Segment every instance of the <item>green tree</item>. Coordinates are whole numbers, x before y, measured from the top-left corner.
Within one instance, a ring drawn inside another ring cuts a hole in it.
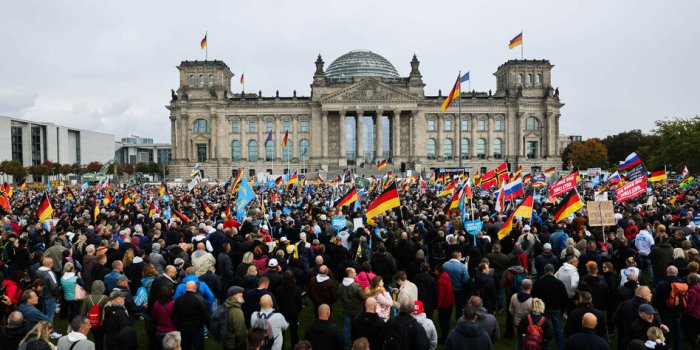
[[[97,161],[92,161],[94,162],[91,162],[85,166],[85,172],[99,172],[101,169],[103,165],[103,164]]]
[[[136,164],[135,169],[136,172],[147,174],[149,169],[148,165],[149,164],[144,162],[140,162]]]
[[[697,156],[697,150],[700,149],[700,116],[696,116],[691,118],[680,118],[668,119],[656,121],[656,126],[652,133],[658,137],[659,142],[651,151],[648,168],[658,169],[666,165],[672,170],[680,172],[686,164],[690,170],[697,171],[700,167],[700,157]]]
[[[609,136],[601,140],[601,143],[606,147],[608,154],[608,162],[613,165],[618,165],[619,161],[623,161],[627,156],[633,152],[637,152],[641,157],[645,156],[639,153],[639,148],[648,146],[649,141],[649,136],[644,134],[641,130],[637,129],[624,132],[618,134]]]
[[[160,173],[161,172],[161,168],[160,165],[154,162],[149,162],[148,165],[148,174],[155,176],[155,175]]]
[[[26,170],[19,161],[15,160],[8,161],[3,161],[0,165],[0,172],[13,176],[14,181],[17,182],[27,175],[27,171]]]
[[[583,169],[592,168],[608,168],[608,155],[606,147],[597,139],[589,139],[585,141],[579,141],[570,143],[565,149],[562,156],[564,164],[572,163],[575,168]]]
[[[51,170],[47,165],[43,164],[38,164],[40,165],[34,165],[27,168],[27,172],[32,175],[37,176],[46,176],[50,174],[51,174]]]
[[[70,164],[62,164],[64,165],[60,165],[59,172],[60,174],[65,175],[72,174],[73,172],[73,166]]]

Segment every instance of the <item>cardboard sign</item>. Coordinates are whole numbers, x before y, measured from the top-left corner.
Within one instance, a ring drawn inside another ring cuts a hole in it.
[[[605,200],[607,201],[591,201],[587,202],[587,208],[589,223],[589,225],[593,227],[598,226],[614,226],[616,222],[614,210],[613,203],[614,202]]]
[[[331,221],[333,227],[337,229],[335,230],[340,230],[345,228],[347,223],[347,219],[343,217],[333,217]]]
[[[577,172],[569,175],[558,181],[550,187],[550,194],[553,196],[560,196],[569,192],[575,188],[577,183],[576,178]]]
[[[364,226],[362,218],[354,218],[353,221],[353,225],[355,230],[359,228],[364,227]]]
[[[622,202],[627,201],[636,197],[642,194],[646,193],[647,189],[646,184],[646,177],[641,177],[629,182],[622,186],[616,189],[617,202]]]

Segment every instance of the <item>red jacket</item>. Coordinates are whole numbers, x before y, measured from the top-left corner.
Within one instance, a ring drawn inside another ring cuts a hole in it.
[[[639,228],[635,225],[631,225],[626,228],[624,234],[626,239],[629,241],[636,238],[636,236],[639,232]]]
[[[12,305],[17,306],[19,305],[19,300],[22,294],[22,290],[17,283],[8,279],[2,280],[2,285],[5,289],[5,294],[11,301]],[[9,314],[12,310],[12,306],[10,305],[5,307],[6,314]]]
[[[443,271],[438,278],[437,283],[437,302],[436,309],[443,309],[451,307],[454,305],[454,298],[453,289],[450,277],[447,273]]]

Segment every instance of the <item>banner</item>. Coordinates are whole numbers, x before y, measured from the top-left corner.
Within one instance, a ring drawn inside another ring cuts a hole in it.
[[[647,170],[643,163],[641,163],[629,169],[626,176],[627,176],[628,180],[635,180],[642,177],[646,177],[647,175]]]
[[[569,192],[575,188],[577,183],[576,178],[578,173],[573,173],[561,179],[555,183],[550,187],[550,194],[553,196],[559,196],[565,194]]]
[[[634,198],[642,194],[646,193],[646,177],[641,177],[629,182],[622,186],[616,189],[617,202],[623,202]]]

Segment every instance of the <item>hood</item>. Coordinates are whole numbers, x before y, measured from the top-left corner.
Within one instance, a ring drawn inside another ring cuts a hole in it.
[[[202,250],[198,250],[196,251],[191,255],[195,258],[201,258],[206,252]]]
[[[569,272],[574,272],[578,273],[578,272],[577,268],[570,264],[571,263],[565,262],[560,269],[562,269]]]
[[[183,285],[190,281],[194,281],[195,283],[200,282],[196,275],[193,274],[185,276],[182,280],[182,283]]]
[[[658,344],[659,349],[664,348],[665,343],[660,341],[660,340],[655,341],[653,340],[647,340],[644,344],[645,348],[650,349],[655,349]]]
[[[416,314],[418,315],[412,314],[412,317],[416,319],[420,324],[424,323],[427,319],[427,317],[425,313],[420,313],[422,314]]]
[[[52,270],[48,267],[46,267],[42,266],[38,268],[38,271],[50,271]]]
[[[461,320],[455,325],[455,330],[462,335],[470,338],[480,336],[483,331],[480,326],[473,322],[470,322]]]
[[[141,257],[137,256],[135,257],[134,257],[132,262],[135,264],[142,263],[143,261],[143,259]]]
[[[638,286],[638,282],[636,281],[631,281],[629,280],[623,284],[624,287],[634,289]]]
[[[316,280],[320,283],[325,282],[325,281],[330,279],[329,278],[327,275],[321,274],[320,273],[316,276]]]
[[[346,277],[344,278],[343,279],[342,284],[347,287],[348,286],[349,286],[355,281],[353,280],[355,279]]]
[[[224,306],[228,308],[241,308],[241,303],[239,302],[234,298],[230,297],[231,298],[227,298],[224,303]]]
[[[149,289],[150,289],[150,285],[151,285],[156,276],[146,276],[148,277],[143,277],[141,280],[141,284]]]
[[[69,280],[71,278],[76,276],[75,273],[76,272],[66,272],[61,278],[61,280]]]
[[[67,334],[67,339],[72,343],[82,340],[84,340],[88,338],[83,334],[79,332],[71,331],[71,332]]]
[[[3,332],[8,335],[17,337],[19,336],[23,336],[30,330],[26,321],[23,321],[22,324],[16,327],[12,327],[8,326],[6,327],[2,327],[4,328]]]
[[[95,280],[97,281],[93,281],[91,289],[91,294],[103,295],[105,291],[105,286],[103,281],[101,280]]]
[[[439,275],[438,280],[444,280],[450,282],[451,282],[451,280],[449,274],[446,272],[444,271]]]
[[[19,285],[16,282],[8,279],[4,279],[1,284],[3,287],[7,287],[11,285]]]
[[[522,291],[521,291],[517,293],[517,297],[518,301],[522,303],[531,298],[531,295]]]

